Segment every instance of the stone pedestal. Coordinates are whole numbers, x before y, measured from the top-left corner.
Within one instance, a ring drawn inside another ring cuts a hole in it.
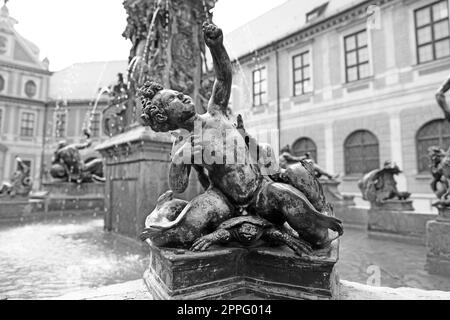
[[[104,210],[104,193],[105,187],[103,183],[86,183],[78,184],[70,182],[48,182],[43,184],[43,191],[38,195],[32,195],[32,197],[45,199],[46,205],[46,211],[51,212],[72,212],[76,211],[90,213],[88,214],[97,213],[102,214]]]
[[[354,206],[355,204],[354,200],[354,196],[344,195],[341,194],[338,188],[341,182],[336,180],[324,179],[319,179],[321,184],[327,201],[331,203],[335,206],[339,206],[343,207]]]
[[[145,282],[152,297],[159,300],[213,299],[333,299],[338,297],[338,279],[335,268],[338,257],[338,241],[334,241],[330,248],[322,252],[318,252],[319,257],[313,257],[311,261],[297,256],[289,249],[285,247],[269,248],[232,248],[216,247],[206,252],[198,253],[183,250],[167,249],[158,249],[150,244],[150,264],[144,275]]]
[[[96,148],[105,159],[105,229],[136,239],[143,230],[146,217],[153,210],[160,195],[169,189],[168,184],[169,160],[172,144],[169,134],[155,133],[148,128],[137,127],[129,131],[111,138]],[[196,174],[191,174],[190,188],[183,194],[174,196],[188,200],[197,194],[201,188],[196,181]]]
[[[346,195],[342,195],[339,190],[339,186],[341,182],[336,180],[320,179],[321,184],[326,198],[328,202],[332,204],[334,213],[336,217],[340,219],[347,226],[367,229],[367,209],[365,208],[355,207],[354,196]]]
[[[428,221],[435,219],[436,215],[432,213],[421,213],[415,212],[412,204],[412,200],[389,200],[379,204],[372,203],[368,213],[368,228],[369,236],[373,238],[386,239],[390,240],[416,244],[425,245],[426,241],[426,225]]]
[[[15,222],[27,220],[32,220],[37,219],[42,216],[45,212],[45,204],[43,200],[30,200],[29,198],[21,197],[17,197],[13,198],[5,199],[0,199],[0,223],[9,222]]]
[[[426,227],[427,249],[427,260],[426,269],[429,273],[441,275],[450,277],[450,208],[439,208],[439,215],[436,220],[428,222]]]

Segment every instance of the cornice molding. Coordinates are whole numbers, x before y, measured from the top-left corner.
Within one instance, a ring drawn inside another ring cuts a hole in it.
[[[4,101],[14,103],[23,103],[31,105],[35,105],[44,106],[46,105],[45,101],[39,100],[31,99],[20,97],[8,96],[4,95],[0,95],[0,101]]]
[[[25,66],[10,62],[4,61],[0,61],[0,67],[5,67],[13,69],[22,71],[26,71],[40,74],[45,75],[49,75],[49,76],[53,75],[53,72],[36,68]]]
[[[287,47],[299,42],[309,41],[318,34],[330,29],[334,29],[352,20],[364,18],[368,5],[374,5],[381,6],[392,3],[398,0],[368,0],[333,15],[304,26],[299,30],[292,33],[291,34],[280,39],[275,40],[271,43],[259,48],[236,59],[240,64],[245,63],[252,59],[256,51],[260,57],[261,57],[271,52],[282,48]]]

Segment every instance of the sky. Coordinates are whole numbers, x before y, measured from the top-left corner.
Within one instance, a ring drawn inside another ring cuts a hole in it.
[[[41,59],[48,57],[50,61],[50,70],[57,71],[78,62],[125,60],[128,56],[131,42],[124,39],[121,35],[126,25],[126,14],[122,4],[123,0],[10,0],[7,4],[11,16],[20,22],[16,25],[16,30],[24,37],[37,45],[41,51]],[[214,9],[214,22],[223,29],[225,34],[232,31],[242,25],[286,1],[287,0],[219,0]]]

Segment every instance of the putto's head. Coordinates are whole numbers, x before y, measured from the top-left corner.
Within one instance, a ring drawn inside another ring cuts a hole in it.
[[[164,89],[162,85],[156,82],[148,81],[139,89],[139,94],[143,107],[143,112],[141,116],[144,126],[150,126],[155,132],[166,132],[182,128],[184,123],[195,115],[195,107],[193,103],[192,98],[174,90]]]
[[[280,149],[280,154],[285,153],[291,153],[291,150],[289,145],[287,145],[283,147]]]

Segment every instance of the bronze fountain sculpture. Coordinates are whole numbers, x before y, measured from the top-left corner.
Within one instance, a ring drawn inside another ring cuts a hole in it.
[[[450,176],[450,158],[449,151],[445,151],[439,147],[433,146],[428,149],[428,155],[430,162],[430,168],[432,179],[430,186],[433,192],[437,196],[438,200],[432,204],[438,207],[450,207],[450,200],[447,199],[450,194],[449,182]]]
[[[444,113],[445,118],[449,121],[450,121],[450,110],[446,101],[445,94],[446,92],[450,90],[450,75],[445,82],[440,86],[435,95],[436,99],[437,102],[440,107]]]
[[[32,181],[30,177],[30,169],[20,157],[16,157],[17,165],[18,163],[17,169],[14,173],[12,179],[11,177],[11,182],[4,182],[0,187],[0,198],[8,196],[12,198],[16,196],[20,196],[24,197],[28,196],[32,188]]]
[[[69,144],[65,141],[60,141],[52,159],[52,165],[50,171],[50,175],[55,179],[63,181],[80,183],[87,182],[104,182],[105,180],[103,176],[103,163],[102,159],[96,158],[90,158],[83,161],[80,154],[80,150],[90,147],[92,143],[90,139],[90,133],[86,130],[83,132],[88,139],[88,141],[84,143],[77,143]]]
[[[340,175],[333,175],[327,172],[316,163],[314,161],[311,157],[311,155],[308,151],[304,156],[299,157],[292,155],[291,149],[289,145],[287,145],[280,150],[280,161],[279,161],[281,169],[286,169],[288,166],[298,162],[309,162],[314,168],[315,173],[317,178],[321,178],[323,176],[330,180],[336,179]]]
[[[309,255],[313,249],[323,248],[343,234],[342,222],[334,217],[331,206],[327,204],[313,167],[306,162],[290,166],[283,172],[276,168],[272,149],[267,145],[259,145],[246,133],[240,116],[236,125],[229,120],[227,109],[231,91],[232,77],[231,63],[223,44],[222,30],[210,23],[205,23],[203,27],[204,39],[212,54],[216,78],[207,112],[201,115],[196,112],[192,98],[174,90],[166,89],[156,82],[148,81],[140,90],[143,107],[142,121],[144,126],[148,126],[158,133],[178,130],[182,132],[173,150],[169,173],[169,185],[171,190],[161,196],[155,209],[147,218],[141,238],[147,239],[158,247],[189,248],[194,251],[206,251],[212,244],[237,241],[242,245],[251,244],[258,240],[264,240],[270,244],[287,244],[299,255]],[[173,192],[181,193],[187,189],[191,167],[203,173],[209,188],[189,202],[173,198]]]
[[[368,173],[358,182],[358,186],[362,194],[363,199],[370,202],[372,204],[380,204],[388,200],[397,198],[399,200],[406,200],[412,195],[408,192],[399,192],[397,188],[397,183],[395,180],[394,176],[399,174],[401,171],[397,164],[389,160],[384,163],[383,168],[373,170]]]

